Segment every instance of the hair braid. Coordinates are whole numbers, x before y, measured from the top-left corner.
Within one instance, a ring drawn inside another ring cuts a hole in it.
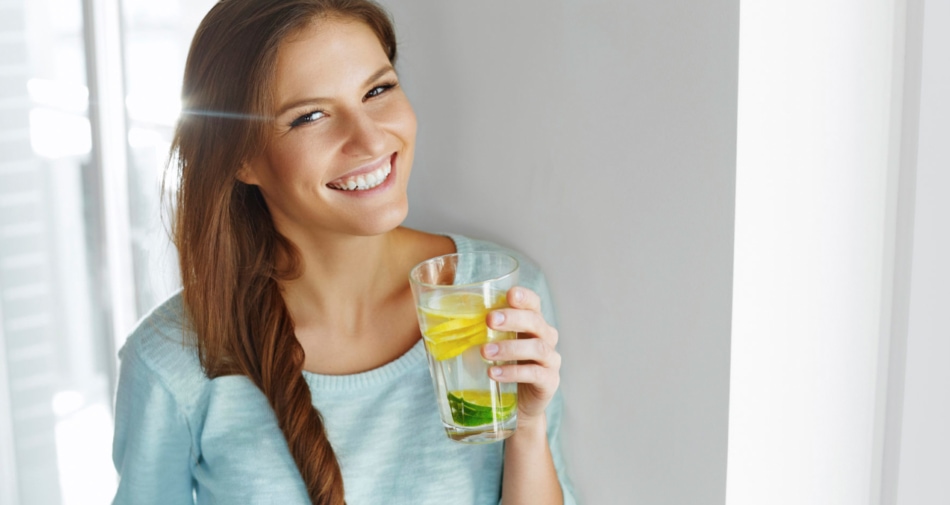
[[[257,300],[257,306],[263,308],[261,321],[262,333],[268,338],[257,339],[260,368],[258,377],[252,379],[266,396],[276,416],[278,424],[284,435],[291,453],[306,484],[312,503],[323,505],[340,505],[344,504],[343,481],[338,462],[326,434],[322,417],[312,404],[311,392],[302,373],[304,358],[304,352],[294,333],[294,328],[276,281],[270,280],[263,284],[263,291]]]
[[[259,190],[255,187],[239,186],[239,191],[248,193],[235,196],[234,201],[239,211],[236,216],[259,216],[259,222],[241,229],[255,231],[252,236],[238,237],[248,257],[247,263],[254,266],[247,271],[249,278],[237,284],[236,320],[245,322],[243,330],[239,328],[236,353],[241,367],[266,396],[308,491],[311,501],[316,505],[344,505],[344,487],[339,465],[325,431],[323,419],[312,403],[311,391],[302,373],[305,353],[296,337],[293,323],[280,290],[279,280],[296,277],[299,269],[299,258],[293,245],[276,231]],[[279,264],[285,265],[283,269],[278,269]]]

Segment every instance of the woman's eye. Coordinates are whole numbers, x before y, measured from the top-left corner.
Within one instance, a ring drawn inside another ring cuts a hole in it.
[[[295,127],[314,122],[323,117],[325,113],[321,111],[314,111],[301,116],[293,121],[290,126]]]
[[[366,94],[366,98],[371,98],[379,95],[394,87],[396,84],[383,84],[385,85],[380,85],[372,89]]]

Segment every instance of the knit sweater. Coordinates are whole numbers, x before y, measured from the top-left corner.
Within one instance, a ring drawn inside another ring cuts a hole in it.
[[[225,376],[209,380],[201,367],[178,292],[141,320],[120,352],[121,368],[116,404],[113,458],[120,480],[114,503],[143,505],[214,504],[293,505],[310,503],[304,484],[266,397],[246,376]],[[443,430],[427,365],[422,338],[410,350],[393,361],[369,371],[347,375],[325,375],[303,372],[312,394],[313,403],[324,418],[327,436],[340,463],[347,505],[406,504],[497,504],[500,500],[505,442],[467,446],[448,439]],[[540,294],[545,320],[556,326],[555,314],[545,278],[535,264],[519,254],[490,243],[450,234],[459,253],[477,250],[504,251],[520,259],[520,284]],[[547,408],[548,438],[566,504],[576,503],[560,446],[562,399],[558,392]]]

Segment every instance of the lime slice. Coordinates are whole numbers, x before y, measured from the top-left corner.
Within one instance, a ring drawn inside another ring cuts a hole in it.
[[[471,427],[505,421],[511,417],[515,410],[517,402],[517,397],[515,393],[507,393],[495,394],[494,399],[490,390],[461,390],[449,392],[447,396],[453,419],[455,423],[461,426]]]
[[[490,408],[494,405],[499,408],[504,409],[511,409],[516,405],[517,399],[516,393],[498,393],[496,392],[493,399],[492,391],[488,390],[458,390],[450,393],[465,404],[474,408]]]

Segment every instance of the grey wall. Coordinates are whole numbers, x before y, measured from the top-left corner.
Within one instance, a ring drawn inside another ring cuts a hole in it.
[[[950,301],[950,238],[946,219],[950,214],[950,170],[950,145],[946,142],[950,128],[950,69],[947,65],[947,50],[950,46],[950,3],[927,1],[924,5],[924,16],[916,180],[913,217],[913,247],[910,285],[902,416],[900,423],[896,500],[888,499],[887,504],[912,505],[928,503],[950,503],[950,490],[945,482],[950,469],[950,434],[946,429],[950,423],[950,370],[947,366],[947,357],[950,353],[950,317],[946,314]]]
[[[739,1],[545,0],[460,2],[391,0],[384,2],[394,15],[400,39],[400,73],[420,120],[408,225],[432,231],[454,231],[512,246],[533,256],[548,273],[560,311],[563,392],[567,401],[566,440],[573,478],[585,503],[722,504],[725,500],[735,167]]]

